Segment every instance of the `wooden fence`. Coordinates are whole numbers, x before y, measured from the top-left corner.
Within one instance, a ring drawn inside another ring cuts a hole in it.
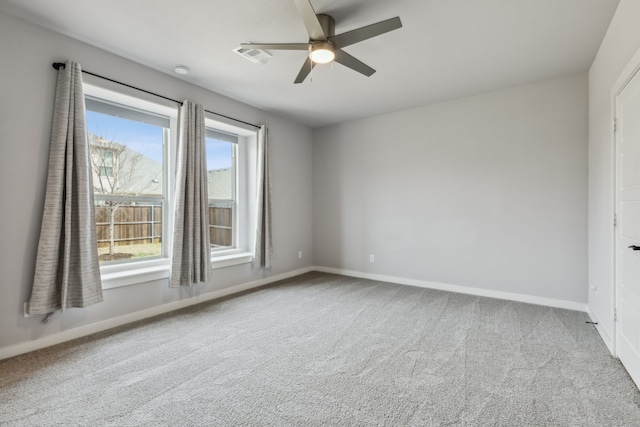
[[[210,242],[213,247],[229,247],[233,245],[232,226],[233,211],[231,207],[209,207],[210,235]]]
[[[114,216],[114,241],[117,246],[154,243],[162,242],[162,206],[137,205],[131,206],[116,206]],[[210,223],[210,238],[212,246],[232,246],[232,207],[209,207]],[[95,206],[98,247],[109,247],[109,237],[110,214],[112,207],[108,206]]]

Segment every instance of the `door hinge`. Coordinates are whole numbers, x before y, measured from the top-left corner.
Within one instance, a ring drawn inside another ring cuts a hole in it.
[[[613,218],[613,226],[616,227],[617,227],[617,215],[618,214],[614,213]]]
[[[617,322],[617,310],[618,309],[614,308],[614,322]]]
[[[614,121],[613,130],[615,134],[617,131],[617,118],[615,118]]]

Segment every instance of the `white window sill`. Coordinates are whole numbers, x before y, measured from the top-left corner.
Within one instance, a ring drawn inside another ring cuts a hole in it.
[[[222,268],[242,264],[249,263],[253,261],[253,254],[249,252],[241,252],[237,253],[232,253],[228,254],[222,253],[213,255],[211,261],[211,268],[214,269]]]
[[[157,280],[168,278],[170,274],[170,263],[166,261],[160,264],[146,266],[142,264],[126,266],[121,265],[115,266],[106,266],[101,268],[102,286],[103,289],[109,289]]]
[[[142,262],[138,263],[110,265],[101,267],[102,289],[109,289],[169,278],[170,274],[170,262],[166,260],[155,260],[155,262]],[[253,254],[249,252],[233,252],[231,253],[219,253],[212,256],[211,265],[211,269],[216,269],[253,262]]]

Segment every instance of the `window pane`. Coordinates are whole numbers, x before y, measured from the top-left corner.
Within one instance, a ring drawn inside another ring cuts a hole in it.
[[[155,256],[162,255],[162,236],[163,226],[162,222],[163,214],[162,201],[151,202],[128,200],[95,200],[95,207],[98,249],[100,262],[124,260]]]
[[[209,212],[210,224],[209,228],[210,232],[210,242],[212,249],[217,249],[233,247],[233,204],[230,202],[215,202],[210,199],[209,208]]]
[[[235,144],[217,137],[217,133],[207,130],[206,147],[208,178],[209,214],[210,224],[210,237],[212,249],[217,249],[233,247],[233,226],[235,195]]]
[[[131,260],[162,255],[163,211],[164,141],[169,132],[167,128],[152,121],[141,121],[145,114],[137,109],[129,118],[127,107],[120,107],[116,111],[118,116],[96,111],[86,110],[88,137],[93,174],[94,198],[95,196],[98,249],[100,262]],[[99,105],[99,101],[93,100],[91,105]]]
[[[92,164],[94,172],[94,194],[105,194],[129,196],[142,195],[163,195],[163,133],[165,128],[120,117],[116,117],[87,110],[87,124]]]
[[[113,175],[113,168],[111,167],[99,167],[99,176],[102,177],[112,177]]]

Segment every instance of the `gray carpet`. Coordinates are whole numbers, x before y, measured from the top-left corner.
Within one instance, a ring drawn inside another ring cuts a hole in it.
[[[584,313],[318,273],[310,273],[250,292],[193,307],[0,362],[0,424],[4,426],[193,426],[197,425],[304,426],[332,425],[441,426],[640,426],[640,394],[618,361],[611,357]]]

